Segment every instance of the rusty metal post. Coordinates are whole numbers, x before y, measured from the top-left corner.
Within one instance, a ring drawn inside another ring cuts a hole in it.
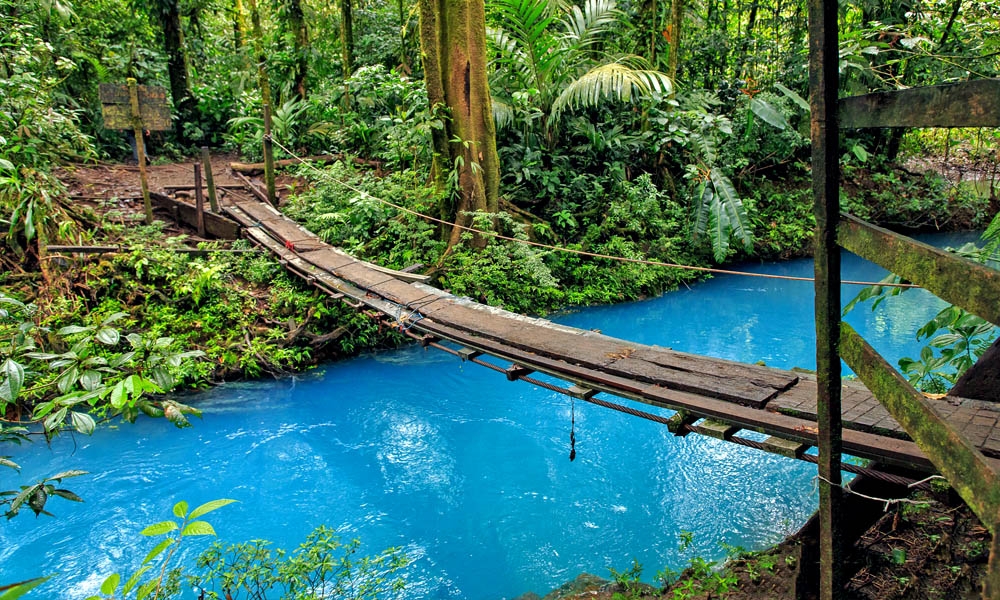
[[[209,151],[206,146],[202,146],[201,149],[202,162],[204,170],[204,174],[207,187],[210,206],[213,213],[218,214],[219,210],[217,195],[212,168]]]
[[[198,235],[203,238],[206,236],[205,224],[204,203],[204,196],[202,188],[202,181],[201,164],[195,162],[194,166],[194,185],[196,208],[196,224]]]
[[[140,113],[137,81],[133,78],[128,78],[127,83],[129,91],[130,105],[133,128],[136,142],[137,160],[139,169],[141,189],[143,198],[145,218],[145,222],[148,226],[153,220],[153,216],[146,169],[146,157],[144,145],[143,128]]]
[[[844,584],[841,571],[843,526],[842,520],[841,457],[842,450],[841,369],[839,349],[841,302],[840,291],[840,252],[836,236],[839,213],[839,135],[837,123],[838,77],[838,0],[809,0],[809,47],[812,166],[814,209],[817,226],[815,240],[815,311],[817,342],[818,461],[820,536],[820,599],[831,600],[843,596]]]
[[[271,135],[271,112],[270,105],[266,103],[263,105],[264,123],[264,129],[263,148],[265,168],[265,178],[268,200],[273,206],[278,207],[275,188],[275,179],[273,151]]]

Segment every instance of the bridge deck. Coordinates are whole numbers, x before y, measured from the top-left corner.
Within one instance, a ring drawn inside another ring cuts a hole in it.
[[[803,445],[795,453],[816,443],[816,380],[811,375],[683,353],[660,347],[643,345],[520,315],[460,298],[415,281],[398,280],[395,272],[366,263],[337,250],[269,205],[253,200],[236,200],[224,209],[243,226],[248,237],[276,253],[287,268],[333,295],[343,294],[393,318],[408,331],[424,334],[427,339],[446,339],[472,351],[510,361],[513,367],[550,374],[579,386],[729,424],[737,428],[762,432]],[[845,381],[843,390],[844,450],[852,455],[919,470],[934,471],[930,463],[881,404],[860,382]],[[948,396],[935,404],[937,409],[992,460],[1000,457],[1000,408],[990,403]]]

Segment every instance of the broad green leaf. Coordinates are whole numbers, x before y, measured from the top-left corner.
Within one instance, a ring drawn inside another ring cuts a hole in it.
[[[0,596],[0,600],[16,600],[48,580],[53,576],[45,576],[5,586]]]
[[[207,521],[192,521],[186,525],[181,533],[182,536],[216,535],[213,527]]]
[[[146,565],[173,543],[174,543],[174,540],[170,538],[166,538],[154,547],[145,557],[142,562],[143,565]]]
[[[57,381],[57,387],[61,393],[68,393],[74,384],[75,384],[79,377],[79,371],[76,366],[72,366],[60,375]]]
[[[173,514],[177,517],[182,519],[186,516],[188,509],[188,503],[185,501],[180,501],[174,505],[173,510]]]
[[[100,372],[92,369],[86,369],[80,376],[79,380],[83,388],[88,391],[94,391],[101,383],[102,377]]]
[[[20,465],[10,460],[9,457],[4,456],[0,456],[0,466],[8,467],[18,471],[20,470]]]
[[[75,477],[89,474],[89,472],[81,470],[68,470],[49,477],[46,479],[56,481],[60,481],[63,479]]]
[[[119,410],[125,405],[128,399],[128,396],[125,391],[125,379],[117,383],[114,387],[111,394],[110,401],[113,408]]]
[[[72,426],[79,432],[85,435],[90,435],[94,432],[96,425],[95,420],[88,414],[74,411],[70,413]]]
[[[135,588],[141,576],[147,572],[151,567],[147,565],[143,566],[132,575],[126,582],[123,588],[123,595],[126,595],[131,592],[131,590]]]
[[[196,519],[208,513],[230,504],[238,502],[237,500],[229,499],[217,499],[219,500],[214,500],[201,505],[192,511],[188,518],[192,519]]]
[[[164,521],[159,523],[148,526],[141,531],[140,534],[146,536],[152,536],[161,535],[169,532],[178,529],[178,524],[173,521]]]
[[[0,168],[7,169],[14,169],[15,167],[13,163],[8,160],[0,158]]]
[[[766,122],[780,130],[784,130],[790,126],[784,116],[779,112],[769,103],[758,97],[753,97],[750,102],[750,107],[752,112]]]
[[[34,202],[29,202],[27,210],[24,219],[24,229],[25,239],[29,242],[33,240],[35,236],[34,209],[35,205]]]
[[[52,495],[58,496],[64,499],[77,502],[83,502],[83,499],[76,494],[71,491],[63,489],[56,489],[52,490]]]
[[[100,588],[101,593],[109,596],[113,594],[118,586],[120,581],[120,575],[117,573],[113,573],[105,579]]]
[[[170,390],[174,385],[174,379],[167,368],[161,365],[151,368],[151,376],[153,381],[163,390]]]
[[[137,600],[143,600],[151,594],[154,590],[158,588],[160,583],[159,579],[154,579],[143,584],[138,588],[137,595]]]
[[[4,376],[4,381],[2,386],[0,386],[0,399],[9,402],[14,402],[17,398],[23,385],[24,379],[24,369],[22,365],[8,357],[0,368],[0,376]]]
[[[125,312],[116,312],[108,317],[101,323],[102,327],[106,327],[112,323],[116,321],[129,316],[129,313]]]
[[[61,336],[65,336],[80,333],[91,331],[91,327],[80,326],[76,325],[71,325],[60,328],[56,333]]]
[[[68,410],[66,406],[51,414],[43,420],[43,428],[47,431],[51,431],[57,428],[64,420],[67,414]]]
[[[810,113],[810,105],[805,99],[794,91],[780,83],[775,82],[774,87],[777,89],[807,113]]]
[[[120,335],[117,329],[109,327],[103,327],[96,334],[96,339],[103,344],[110,346],[116,345],[120,339]]]

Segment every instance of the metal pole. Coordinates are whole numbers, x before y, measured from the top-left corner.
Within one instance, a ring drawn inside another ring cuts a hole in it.
[[[216,189],[208,147],[202,146],[201,149],[202,162],[204,169],[204,175],[207,186],[210,205],[212,212],[218,214],[219,210]]]
[[[273,152],[271,136],[271,116],[270,105],[266,103],[263,105],[264,119],[264,131],[263,148],[265,168],[265,180],[266,184],[268,201],[274,206],[278,207],[275,188],[275,178]]]
[[[148,226],[153,220],[153,216],[146,169],[146,158],[144,146],[143,129],[140,113],[136,78],[128,78],[127,83],[129,91],[131,113],[136,146],[136,150],[145,215],[145,222]]]
[[[198,235],[204,239],[206,233],[205,228],[204,201],[204,196],[202,188],[202,179],[201,166],[198,162],[193,165],[194,169],[195,201],[196,203],[196,224]]]
[[[839,349],[841,304],[840,289],[840,252],[836,236],[839,213],[839,136],[837,118],[838,80],[838,0],[809,0],[809,50],[813,195],[817,227],[815,241],[815,311],[817,342],[818,464],[820,536],[820,600],[832,600],[843,596],[844,583],[841,571],[843,548],[841,469],[842,434],[841,395],[842,385]]]

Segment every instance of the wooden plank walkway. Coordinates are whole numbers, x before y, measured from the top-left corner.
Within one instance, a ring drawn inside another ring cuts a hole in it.
[[[741,428],[761,432],[801,445],[794,454],[816,444],[816,379],[811,375],[678,352],[660,347],[640,344],[513,313],[460,298],[413,280],[412,275],[377,267],[339,251],[270,206],[255,200],[234,198],[223,209],[244,227],[246,236],[275,253],[287,268],[332,295],[349,297],[392,318],[404,330],[421,334],[425,342],[445,339],[469,350],[467,356],[486,354],[509,362],[508,379],[514,371],[547,373],[585,389],[607,393],[730,425],[724,437]],[[843,394],[844,450],[854,456],[933,473],[933,466],[871,393],[859,382],[845,381]],[[1000,467],[1000,409],[992,403],[949,397],[936,402],[936,408],[994,463]]]

